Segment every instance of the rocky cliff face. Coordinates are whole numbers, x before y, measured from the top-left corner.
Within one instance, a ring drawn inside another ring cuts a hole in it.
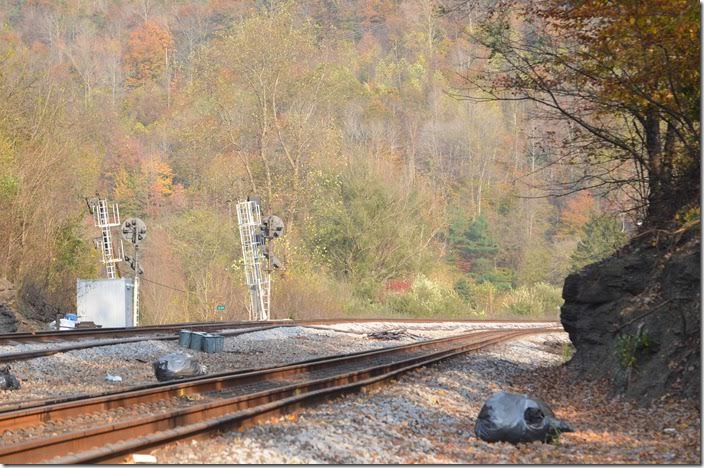
[[[613,256],[569,276],[565,281],[563,292],[564,304],[561,310],[561,321],[577,351],[569,365],[577,369],[587,378],[607,378],[612,381],[614,390],[645,403],[666,394],[674,394],[698,399],[700,390],[701,360],[700,349],[701,305],[700,244],[700,229],[698,225],[693,228],[671,233],[659,231],[637,237]]]

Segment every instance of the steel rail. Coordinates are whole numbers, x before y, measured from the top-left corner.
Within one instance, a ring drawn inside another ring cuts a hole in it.
[[[131,338],[125,338],[109,341],[104,341],[85,343],[79,343],[53,348],[0,354],[0,364],[10,362],[32,359],[75,350],[100,347],[151,340],[158,341],[174,341],[179,339],[178,335],[154,335]],[[289,323],[282,323],[273,325],[259,326],[259,324],[242,326],[234,326],[232,325],[228,328],[239,328],[240,330],[225,332],[219,332],[220,335],[227,336],[233,336],[276,328],[283,327],[291,327],[297,325]]]
[[[7,425],[2,422],[10,417],[16,417],[18,413],[12,413],[21,410],[27,410],[33,408],[40,408],[48,405],[52,405],[90,398],[122,394],[128,391],[144,390],[166,385],[165,383],[154,383],[145,385],[132,386],[118,390],[113,390],[91,394],[81,393],[60,397],[54,397],[29,400],[0,402],[0,431]],[[352,357],[377,351],[379,350],[366,350],[346,354],[326,355],[300,361],[296,361],[282,365],[277,365],[264,367],[240,369],[236,370],[210,374],[207,376],[212,378],[219,377],[224,377],[251,372],[278,369],[285,366],[297,366],[310,364],[338,357]],[[500,331],[506,329],[483,329],[481,330],[474,330],[469,333],[474,333],[482,331]],[[247,330],[239,332],[231,332],[230,335],[249,333],[256,330]],[[196,379],[202,379],[203,377],[182,379],[178,382],[184,383]],[[391,346],[382,349],[388,350],[410,345]],[[273,328],[277,326],[271,327],[262,327],[262,329]]]
[[[0,402],[0,431],[4,427],[2,421],[17,416],[10,413],[20,410],[24,410],[32,408],[40,408],[49,405],[71,402],[83,399],[122,394],[127,391],[144,390],[166,385],[169,383],[154,383],[145,385],[133,386],[122,389],[90,394],[81,393],[60,397],[54,397],[41,399],[27,400],[20,402]],[[223,377],[252,372],[274,369],[278,369],[284,366],[289,366],[310,364],[335,357],[348,356],[350,357],[370,352],[368,350],[340,355],[327,355],[300,361],[296,361],[282,365],[269,366],[256,368],[248,368],[231,371],[209,374],[208,377]],[[202,379],[203,377],[181,379],[180,382],[185,383],[195,379]],[[390,349],[393,347],[388,347],[384,349]]]
[[[127,388],[95,395],[81,395],[76,398],[54,399],[28,404],[21,408],[13,408],[0,412],[0,430],[27,425],[109,409],[115,407],[115,401],[119,400],[133,404],[146,403],[176,395],[182,396],[210,390],[214,388],[223,388],[240,382],[235,380],[243,374],[256,377],[262,376],[267,377],[284,372],[297,371],[308,369],[317,364],[339,362],[344,360],[373,357],[380,354],[412,349],[423,349],[438,343],[478,336],[479,332],[501,332],[506,330],[498,329],[471,332],[453,337],[444,338],[351,353],[323,356],[307,360],[262,368],[243,369],[174,381]]]
[[[145,333],[134,333],[141,328],[120,329],[125,333],[142,335],[134,338],[119,338],[111,341],[75,342],[69,345],[46,349],[28,351],[4,353],[0,353],[0,364],[37,358],[75,350],[151,340],[161,341],[178,339],[178,335],[172,334],[166,335],[162,333],[173,332],[172,327],[150,330]],[[220,322],[220,327],[208,324],[200,327],[189,327],[193,329],[216,331],[229,328],[243,329],[243,331],[218,332],[225,336],[235,336],[245,333],[270,329],[280,327],[305,326],[313,326],[334,323],[344,323],[344,321],[316,321],[276,321],[254,322]],[[417,320],[409,319],[414,321],[409,323],[443,323],[443,321],[421,319]],[[553,323],[551,322],[516,322],[520,323]],[[474,323],[476,322],[467,320],[460,323]],[[65,332],[54,332],[59,334],[64,333],[74,333],[71,331]],[[490,324],[494,321],[482,321]],[[180,330],[188,327],[176,327]],[[149,335],[156,332],[161,334]],[[350,320],[356,322],[358,318]],[[39,340],[46,341],[45,337]],[[454,320],[445,322],[456,322]],[[111,334],[109,337],[115,336]]]
[[[0,462],[5,463],[46,461],[59,454],[81,452],[49,461],[64,464],[85,463],[114,460],[131,451],[167,443],[177,438],[188,437],[222,427],[237,427],[250,419],[279,412],[288,407],[298,407],[311,398],[324,398],[380,381],[414,368],[423,366],[439,360],[525,334],[551,332],[559,329],[518,329],[485,331],[368,352],[356,353],[354,357],[340,356],[306,365],[294,365],[232,376],[227,380],[207,378],[175,385],[167,385],[153,392],[124,392],[119,402],[110,399],[93,402],[93,406],[84,406],[93,410],[101,405],[112,409],[117,405],[134,405],[146,398],[167,398],[175,394],[202,393],[215,390],[221,391],[238,386],[277,381],[284,385],[240,395],[222,398],[160,414],[153,415],[42,439],[36,439],[6,447],[0,448]],[[54,416],[61,418],[71,415],[70,408],[58,404]],[[311,372],[332,370],[334,374],[311,380]],[[298,383],[290,383],[286,379],[309,375],[308,379]],[[390,362],[375,362],[374,357],[400,357]],[[344,370],[352,362],[365,367]],[[32,419],[25,419],[22,424],[31,424]],[[76,408],[81,402],[67,405]]]
[[[225,322],[221,321],[205,322],[193,322],[147,326],[129,327],[91,328],[58,331],[50,330],[31,332],[17,332],[0,334],[0,344],[24,343],[42,341],[63,341],[84,338],[96,337],[105,338],[116,338],[154,333],[174,333],[182,329],[203,330],[215,330],[234,327],[251,326],[275,325],[291,323],[291,320],[275,320],[267,323],[244,321],[237,321]]]
[[[0,333],[0,345],[4,344],[21,343],[41,341],[61,341],[92,337],[115,338],[153,333],[174,333],[182,329],[205,330],[214,330],[245,326],[265,326],[291,324],[328,325],[338,323],[362,323],[385,322],[410,323],[441,323],[445,322],[470,323],[557,323],[557,320],[497,319],[433,319],[411,318],[334,318],[330,319],[317,319],[301,320],[279,319],[259,322],[247,321],[227,321],[193,322],[132,327],[90,328],[58,331],[50,330],[31,332]]]

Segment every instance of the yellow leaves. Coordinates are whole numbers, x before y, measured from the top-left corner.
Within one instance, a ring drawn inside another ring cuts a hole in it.
[[[6,137],[0,133],[0,169],[12,163],[14,159],[15,153],[13,142],[10,138]]]
[[[171,195],[173,188],[173,172],[169,164],[165,162],[157,155],[151,155],[147,160],[142,163],[142,171],[149,182],[149,188],[150,194],[159,197],[165,197]]]
[[[113,197],[119,201],[127,199],[133,196],[133,191],[130,186],[129,175],[125,168],[120,168],[114,177],[114,182]]]
[[[682,208],[675,216],[675,221],[681,225],[694,224],[699,221],[701,217],[700,208],[697,203],[693,203]]]

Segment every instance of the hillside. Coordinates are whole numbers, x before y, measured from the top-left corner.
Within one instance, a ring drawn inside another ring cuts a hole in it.
[[[700,248],[692,227],[700,220],[700,4],[693,0],[655,0],[647,2],[472,0],[236,1],[84,1],[58,2],[7,0],[0,5],[0,273],[14,287],[16,301],[0,312],[7,329],[14,328],[10,308],[38,324],[75,309],[76,279],[104,277],[86,198],[98,193],[119,204],[121,215],[143,218],[150,232],[142,247],[142,323],[246,319],[249,304],[233,204],[255,194],[261,198],[264,212],[282,217],[286,234],[273,245],[284,265],[273,278],[272,318],[342,317],[549,318],[561,317],[578,350],[572,364],[596,375],[607,375],[629,394],[647,400],[679,385],[687,396],[697,392],[690,382],[699,370],[696,308],[700,301],[696,257]],[[131,267],[122,262],[118,274],[132,275]]]
[[[483,316],[557,317],[562,279],[572,269],[571,258],[586,225],[605,213],[616,230],[605,242],[615,242],[634,228],[632,217],[614,214],[623,196],[605,197],[593,190],[562,197],[546,196],[571,180],[575,168],[555,165],[543,175],[536,171],[555,156],[544,146],[550,138],[565,136],[566,127],[537,119],[543,112],[531,102],[479,103],[460,98],[474,56],[486,50],[473,35],[491,8],[477,4],[458,17],[435,1],[273,2],[5,2],[0,11],[0,154],[0,213],[5,222],[0,232],[2,274],[15,285],[29,316],[45,321],[44,311],[75,308],[75,279],[104,275],[92,240],[98,235],[83,199],[98,193],[119,204],[122,215],[144,218],[150,231],[143,249],[144,271],[142,310],[146,322],[245,318],[248,312],[233,203],[255,193],[262,197],[265,211],[283,217],[287,233],[275,252],[286,268],[275,277],[273,314],[278,317],[337,316],[341,313],[395,316],[479,317]],[[120,275],[131,275],[128,265],[120,264]],[[587,262],[604,253],[589,252]]]

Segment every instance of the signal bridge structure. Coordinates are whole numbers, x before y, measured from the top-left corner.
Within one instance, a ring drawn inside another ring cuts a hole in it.
[[[274,239],[283,235],[284,225],[280,218],[272,215],[262,219],[260,204],[257,197],[250,197],[245,201],[239,202],[236,207],[241,244],[246,284],[249,290],[250,298],[249,319],[256,321],[265,321],[270,319],[271,293],[271,271],[280,268],[281,264],[271,252],[268,243]]]
[[[119,246],[119,255],[114,255],[112,238],[111,233],[111,227],[121,226],[119,208],[117,204],[108,205],[107,199],[95,198],[88,201],[95,222],[95,226],[101,230],[101,237],[97,239],[102,257],[102,263],[104,264],[107,278],[112,279],[116,278],[116,264],[122,261],[124,257],[124,248],[121,240]]]

